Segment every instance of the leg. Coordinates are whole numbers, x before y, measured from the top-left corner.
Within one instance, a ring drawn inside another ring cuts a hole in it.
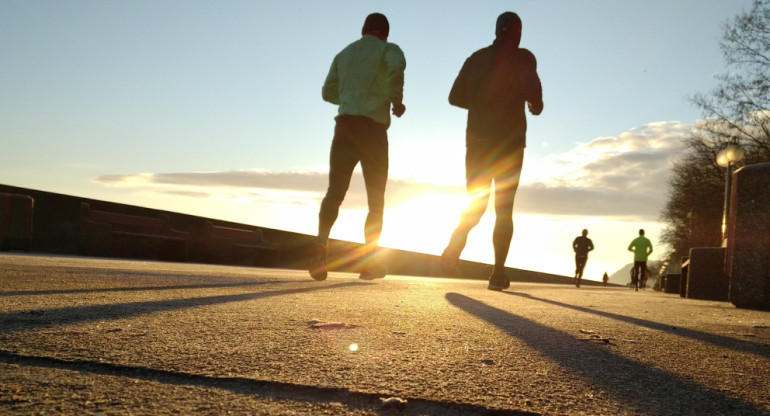
[[[347,127],[345,121],[338,119],[332,144],[330,154],[329,184],[326,195],[322,201],[319,213],[319,221],[317,241],[312,248],[311,262],[308,270],[313,279],[321,281],[327,278],[327,247],[330,231],[337,218],[340,206],[348,189],[353,170],[358,161],[356,156],[345,140]]]
[[[576,253],[575,260],[575,267],[574,278],[576,279],[580,270],[580,258]]]
[[[582,278],[583,273],[587,258],[581,256],[576,258],[577,264],[576,276],[578,280]]]
[[[368,210],[364,232],[365,243],[363,255],[364,268],[365,270],[361,277],[365,279],[384,277],[386,272],[376,259],[376,253],[383,225],[384,203],[389,164],[387,135],[385,126],[370,121],[368,128],[368,133],[365,137],[365,141],[360,152],[362,171],[367,192]]]
[[[490,195],[489,187],[485,186],[474,187],[477,192],[469,193],[472,198],[466,210],[462,213],[458,226],[452,234],[448,248],[452,247],[455,252],[459,255],[466,245],[469,232],[479,223],[486,209]]]
[[[632,287],[634,290],[638,290],[640,278],[641,278],[641,268],[640,263],[642,262],[635,261],[634,263],[632,277]]]
[[[361,165],[367,193],[368,207],[368,214],[366,220],[364,234],[366,245],[377,247],[382,229],[384,209],[384,201],[389,165],[387,136],[384,127],[372,122],[374,131],[368,138],[367,149],[361,152]]]
[[[580,287],[580,283],[582,279],[583,272],[587,259],[587,257],[580,256],[576,256],[576,270],[575,281],[576,287]]]
[[[328,238],[332,227],[338,216],[340,206],[348,189],[353,171],[359,160],[354,151],[348,143],[348,138],[350,131],[347,120],[340,118],[335,128],[335,135],[332,144],[330,155],[329,185],[325,196],[321,204],[319,215],[318,241],[325,242]]]
[[[519,183],[523,158],[523,149],[516,150],[512,149],[495,149],[491,154],[495,157],[491,166],[494,175],[495,203],[495,225],[493,233],[493,243],[495,259],[493,272],[489,279],[488,289],[494,290],[507,288],[511,285],[509,278],[505,273],[505,266],[514,230],[513,219],[513,208],[515,196]]]
[[[478,224],[487,207],[491,191],[492,181],[491,169],[487,165],[488,161],[484,160],[484,149],[479,146],[468,146],[466,150],[466,189],[470,200],[468,206],[461,215],[459,225],[454,231],[447,246],[442,255],[442,261],[446,268],[454,268],[459,261],[459,257],[466,244],[469,232]]]
[[[503,158],[496,165],[496,171],[503,173],[495,176],[495,204],[496,220],[493,235],[493,243],[495,254],[495,270],[504,270],[513,234],[514,227],[512,218],[515,195],[518,187],[521,174],[521,169],[523,161],[523,149],[518,149],[513,152],[513,154],[507,153],[507,157]]]

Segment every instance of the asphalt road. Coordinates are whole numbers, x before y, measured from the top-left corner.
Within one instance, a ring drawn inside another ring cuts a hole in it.
[[[514,282],[505,292],[488,291],[484,281],[393,276],[374,282],[359,281],[354,274],[332,273],[326,282],[315,282],[302,271],[28,255],[0,254],[0,414],[321,414],[488,415],[770,415],[770,312],[739,309],[726,302],[698,301],[648,290],[636,292],[627,289]]]

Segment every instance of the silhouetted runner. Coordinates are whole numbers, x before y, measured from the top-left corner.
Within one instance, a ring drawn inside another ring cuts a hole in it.
[[[638,283],[644,279],[644,274],[647,270],[646,262],[648,257],[653,251],[652,245],[649,239],[644,236],[645,232],[642,228],[639,231],[639,236],[632,241],[628,247],[628,250],[634,252],[634,265],[632,271],[632,284],[637,291],[638,289]]]
[[[572,246],[575,253],[575,262],[576,266],[575,275],[575,284],[579,289],[584,269],[588,256],[588,252],[593,250],[594,246],[591,239],[588,238],[588,229],[583,229],[581,236],[576,237],[573,241]]]
[[[398,118],[404,113],[403,96],[404,73],[406,62],[403,52],[396,44],[387,42],[389,31],[389,22],[383,14],[374,13],[367,16],[362,29],[362,37],[346,47],[335,56],[322,89],[323,99],[339,106],[330,154],[329,187],[320,207],[318,236],[314,247],[309,272],[315,280],[325,280],[327,276],[327,262],[328,240],[331,229],[338,216],[340,206],[346,194],[354,168],[360,161],[367,192],[369,210],[364,227],[365,246],[357,260],[362,266],[361,279],[383,278],[387,272],[376,256],[383,220],[384,196],[388,173],[388,145],[387,130],[390,124],[390,110]]]
[[[497,18],[495,33],[496,37],[492,45],[476,51],[465,62],[450,92],[449,100],[451,104],[468,110],[466,137],[466,171],[467,191],[472,200],[462,215],[460,221],[442,255],[442,265],[445,270],[454,272],[459,264],[459,257],[466,244],[468,233],[478,224],[486,209],[494,181],[496,223],[493,232],[493,241],[495,257],[493,271],[489,279],[488,290],[502,290],[509,287],[509,279],[505,272],[505,265],[513,233],[513,204],[520,177],[526,140],[526,126],[525,103],[533,115],[539,115],[543,109],[542,92],[535,56],[529,51],[519,47],[523,25],[518,15],[511,12],[504,12]]]

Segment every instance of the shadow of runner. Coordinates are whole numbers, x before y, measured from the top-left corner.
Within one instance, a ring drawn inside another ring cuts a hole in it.
[[[588,308],[567,304],[561,302],[540,298],[524,293],[510,292],[506,292],[506,294],[520,297],[570,309],[620,321],[639,326],[668,333],[674,335],[693,339],[698,341],[712,344],[716,346],[763,357],[770,358],[770,347],[764,344],[751,342],[742,340],[674,326],[622,315],[600,311]]]
[[[169,286],[142,286],[109,288],[87,289],[51,290],[12,291],[6,292],[0,292],[0,297],[20,296],[61,295],[75,294],[98,293],[129,292],[172,290],[207,289],[244,287],[261,286],[271,284],[296,283],[296,281],[280,280],[274,280],[270,281],[224,283],[216,284],[177,285]]]
[[[454,306],[497,327],[510,336],[521,340],[547,357],[580,377],[588,383],[595,385],[607,392],[616,400],[642,414],[669,415],[707,415],[720,414],[761,415],[768,414],[750,404],[734,398],[730,398],[702,386],[610,352],[601,347],[578,340],[571,335],[537,323],[457,293],[449,293],[444,297]]]
[[[424,399],[408,398],[403,409],[396,410],[386,409],[383,405],[382,394],[358,392],[343,388],[305,385],[273,381],[267,381],[238,377],[217,377],[142,367],[122,365],[83,360],[63,360],[55,358],[23,355],[11,352],[0,350],[0,362],[13,365],[74,371],[81,373],[122,377],[170,385],[187,386],[223,390],[242,395],[257,396],[268,399],[290,400],[299,402],[328,403],[340,404],[351,410],[363,410],[373,413],[438,416],[453,415],[476,416],[538,416],[534,413],[504,409],[497,409],[468,404],[436,401]]]
[[[116,319],[159,312],[177,310],[226,303],[260,299],[291,294],[303,293],[369,284],[370,283],[351,282],[337,284],[278,291],[215,296],[180,299],[170,299],[147,302],[139,302],[85,306],[7,313],[0,314],[0,334],[7,334],[41,328],[48,328],[63,325],[68,325],[86,322]]]

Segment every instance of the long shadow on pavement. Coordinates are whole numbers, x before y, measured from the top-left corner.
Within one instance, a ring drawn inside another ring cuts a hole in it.
[[[204,289],[210,289],[260,286],[268,284],[297,283],[296,282],[283,279],[281,280],[264,280],[257,282],[242,282],[211,284],[185,285],[155,286],[142,286],[94,289],[47,290],[15,291],[0,292],[0,297],[19,296],[61,295],[93,293],[128,292],[171,290]]]
[[[165,311],[169,311],[234,302],[238,302],[294,294],[369,284],[360,282],[344,283],[276,291],[178,299],[169,299],[147,302],[138,302],[84,306],[49,309],[38,311],[13,312],[0,314],[0,334],[14,333],[33,329],[75,324],[85,322],[116,319]]]
[[[457,293],[449,293],[444,296],[453,305],[472,315],[497,327],[512,337],[522,341],[560,365],[579,376],[588,383],[598,386],[619,402],[633,408],[641,414],[671,415],[692,414],[730,414],[753,415],[767,414],[752,405],[737,399],[727,397],[698,384],[650,367],[608,351],[601,346],[578,340],[571,335],[540,324]]]
[[[588,308],[567,304],[560,302],[536,297],[525,293],[509,292],[505,292],[506,294],[516,296],[570,309],[620,321],[692,339],[737,351],[756,355],[770,359],[770,347],[764,344],[751,342],[724,336],[717,335],[690,329],[672,326],[670,325],[612,313],[600,311]]]
[[[171,385],[209,388],[229,391],[233,393],[270,399],[289,400],[302,402],[342,404],[352,410],[363,410],[373,413],[378,413],[383,410],[382,394],[358,392],[343,388],[304,385],[281,382],[267,381],[237,377],[216,377],[135,366],[130,366],[83,360],[62,360],[57,358],[28,356],[6,351],[0,350],[0,363],[22,366],[76,371],[81,373],[122,377]],[[511,410],[490,408],[467,404],[408,398],[407,402],[400,411],[386,409],[385,414],[442,416],[447,415],[483,415],[538,416],[535,413]]]

